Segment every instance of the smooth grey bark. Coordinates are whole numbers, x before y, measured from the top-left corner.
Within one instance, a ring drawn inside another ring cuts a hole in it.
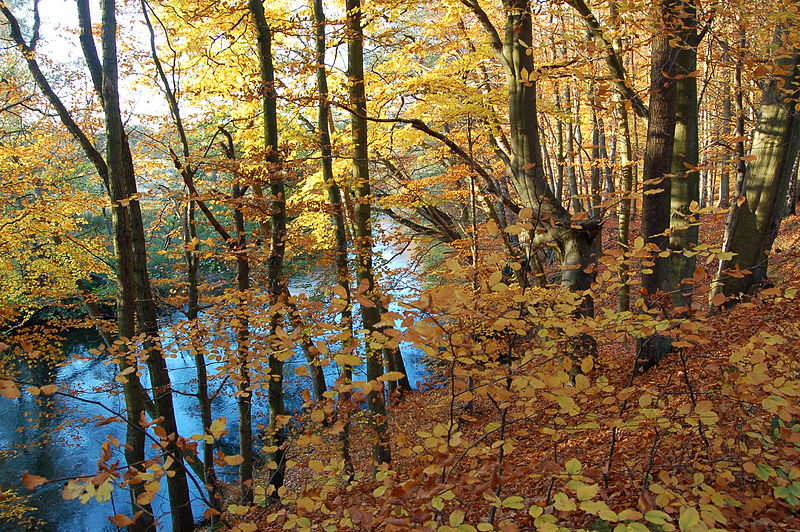
[[[679,78],[674,82],[675,100],[675,130],[671,174],[671,210],[669,246],[672,253],[671,258],[673,293],[673,305],[690,308],[693,283],[682,283],[682,279],[693,278],[696,261],[692,248],[698,243],[699,221],[692,211],[692,203],[700,203],[700,173],[697,169],[699,162],[699,111],[697,81],[697,49],[702,38],[697,29],[697,8],[695,0],[682,0],[679,13],[680,24],[677,28],[677,39],[674,72]]]
[[[781,221],[783,208],[794,164],[800,148],[800,118],[794,106],[800,80],[800,53],[795,50],[774,59],[777,74],[764,89],[761,100],[750,153],[755,159],[748,165],[740,190],[740,196],[732,207],[727,224],[723,250],[734,254],[732,258],[720,261],[720,267],[712,291],[712,297],[720,292],[730,297],[746,294],[767,278],[768,255],[777,234]],[[779,47],[783,42],[788,28],[777,29],[774,44]],[[727,270],[745,270],[750,273],[727,274]]]

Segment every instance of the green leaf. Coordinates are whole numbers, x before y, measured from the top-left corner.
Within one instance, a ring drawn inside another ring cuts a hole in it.
[[[579,501],[584,501],[589,500],[595,497],[599,491],[599,486],[595,484],[596,485],[585,485],[581,486],[576,489],[576,495]]]
[[[663,511],[655,510],[649,510],[644,516],[645,519],[650,522],[657,525],[663,525],[670,521],[671,517]]]
[[[574,475],[580,473],[581,469],[582,469],[582,465],[580,461],[574,458],[567,461],[565,465],[565,469],[568,474]]]
[[[679,521],[678,522],[680,530],[685,532],[691,530],[692,528],[700,523],[700,517],[698,511],[693,507],[682,507],[680,513]]]

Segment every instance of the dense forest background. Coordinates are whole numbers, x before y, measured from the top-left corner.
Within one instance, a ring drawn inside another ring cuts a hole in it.
[[[0,0],[3,64],[0,79],[0,326],[0,526],[8,529],[335,530],[763,530],[800,528],[800,422],[798,198],[800,135],[800,4],[795,0],[440,0],[185,1],[181,0]]]

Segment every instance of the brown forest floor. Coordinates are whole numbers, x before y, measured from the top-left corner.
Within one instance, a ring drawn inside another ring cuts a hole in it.
[[[732,352],[758,332],[782,334],[800,324],[800,297],[777,306],[768,295],[754,297],[750,302],[708,317],[714,335],[706,345],[685,349],[689,379],[698,398],[715,389],[726,379],[724,369]],[[506,456],[505,470],[512,473],[503,488],[503,494],[520,494],[531,504],[543,504],[552,485],[547,476],[528,473],[554,470],[570,458],[576,458],[586,465],[584,475],[603,485],[603,468],[609,453],[610,431],[594,431],[591,438],[574,437],[560,440],[555,456],[552,442],[541,435],[535,420],[527,426],[523,423],[514,426],[515,450]],[[612,508],[639,508],[644,512],[652,502],[652,494],[642,488],[643,474],[653,454],[653,473],[664,466],[679,471],[682,464],[704,459],[702,442],[696,433],[681,441],[665,440],[659,444],[652,430],[630,431],[619,441],[608,479],[609,489],[602,491],[601,498]],[[400,453],[401,447],[417,445],[423,439],[416,434],[448,419],[450,415],[450,397],[448,388],[434,388],[429,390],[409,393],[402,402],[391,407],[390,424],[394,439],[392,469],[396,471],[396,483],[422,476],[421,467],[414,454]],[[751,501],[727,514],[729,530],[800,530],[800,518],[785,505],[764,506],[759,493],[753,492]],[[784,220],[771,260],[771,282],[783,290],[792,287],[800,288],[800,215]],[[617,389],[625,388],[630,378],[634,352],[629,344],[601,345],[598,361],[589,377],[606,376]],[[634,387],[688,396],[682,363],[678,356],[670,355],[655,368],[635,379]],[[329,498],[334,504],[345,505],[357,516],[359,511],[369,513],[377,511],[382,504],[372,493],[376,483],[362,482],[348,488],[343,486]],[[480,438],[487,417],[498,415],[487,399],[477,399],[472,414],[457,408],[459,427],[466,440]],[[325,462],[339,455],[339,441],[323,441],[294,452],[292,458],[301,465],[314,458]],[[458,505],[467,515],[466,523],[484,521],[489,507],[479,488],[471,498],[468,492],[461,492]],[[352,436],[352,456],[356,468],[368,475],[372,453],[365,430],[356,428]],[[504,521],[504,529],[533,529],[531,517],[505,508],[498,512],[496,523]],[[741,412],[735,405],[715,404],[720,427],[741,430]],[[306,490],[314,479],[307,467],[289,469],[286,484],[289,492]],[[268,510],[263,508],[247,516],[247,521],[256,521],[259,530],[283,529],[284,519],[267,523]],[[721,243],[721,223],[717,220],[705,226],[715,228],[713,234],[704,229],[702,239],[707,243]],[[571,522],[568,517],[561,523],[574,528],[589,527],[593,519],[576,516]],[[800,345],[782,345],[797,368]],[[745,500],[751,488],[743,480],[740,487],[728,486],[728,490],[741,489]],[[312,512],[307,515],[312,524],[322,514]],[[303,512],[292,506],[287,512]]]

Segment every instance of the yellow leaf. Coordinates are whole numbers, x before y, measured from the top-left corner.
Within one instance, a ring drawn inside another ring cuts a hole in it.
[[[242,516],[247,514],[249,510],[249,506],[243,505],[230,504],[227,509],[228,512],[233,514]]]
[[[316,508],[316,506],[311,498],[307,497],[303,497],[297,500],[297,506],[301,508],[307,512],[313,512]]]
[[[320,423],[321,422],[325,419],[325,415],[324,411],[320,409],[315,409],[311,414],[311,420],[316,423]]]
[[[239,454],[234,454],[236,455],[225,456],[224,458],[224,462],[229,465],[233,466],[242,464],[244,461],[243,457]]]
[[[334,361],[340,366],[355,365],[359,365],[363,363],[363,360],[359,356],[351,355],[339,354],[334,357]]]
[[[700,523],[700,517],[698,511],[693,507],[683,507],[681,509],[680,516],[678,522],[680,530],[684,532],[690,530],[694,527]]]
[[[216,439],[220,438],[226,431],[226,417],[222,417],[212,422],[209,428],[210,434]]]
[[[574,401],[571,397],[564,395],[556,395],[556,400],[561,408],[562,412],[569,412],[576,409],[576,405]]]
[[[401,372],[393,371],[392,372],[388,372],[384,374],[377,378],[377,380],[383,382],[400,380],[406,375]]]
[[[456,509],[450,514],[449,519],[449,523],[451,527],[459,527],[463,523],[465,515],[464,510]]]
[[[576,490],[576,495],[579,501],[589,500],[595,497],[599,491],[599,486],[595,484],[596,485],[585,485],[579,486]]]

